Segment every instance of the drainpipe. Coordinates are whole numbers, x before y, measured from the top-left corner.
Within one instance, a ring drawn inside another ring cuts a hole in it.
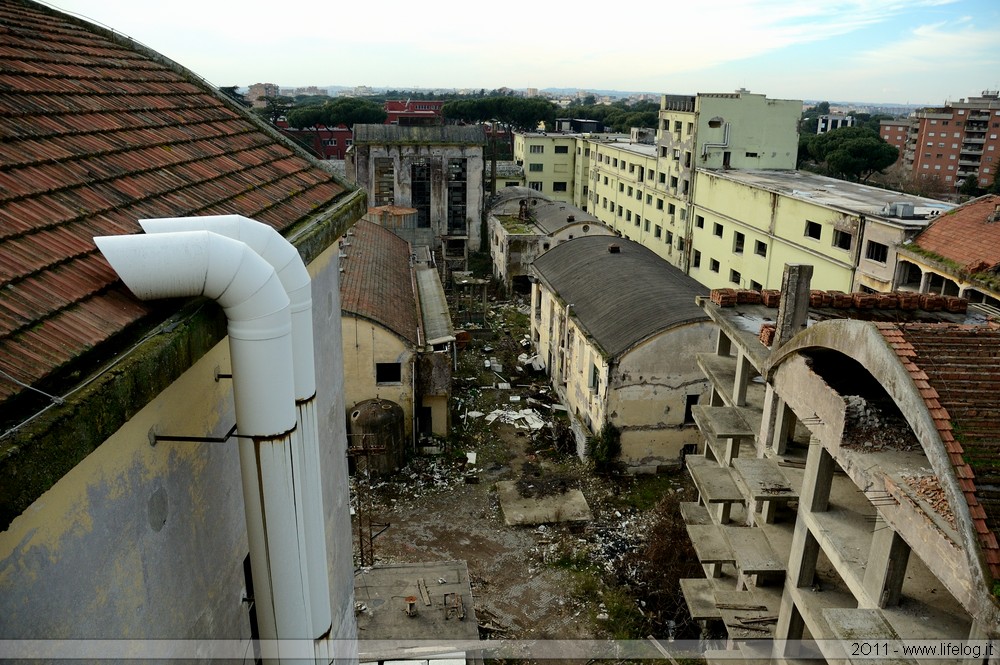
[[[209,231],[243,242],[273,267],[290,300],[293,370],[297,416],[297,428],[292,434],[293,459],[302,461],[293,467],[297,505],[302,506],[301,521],[297,529],[300,546],[306,555],[305,566],[302,572],[309,601],[311,623],[309,634],[314,639],[326,634],[332,625],[325,526],[320,469],[320,443],[316,410],[316,391],[312,315],[311,278],[296,248],[272,227],[240,215],[220,215],[180,218],[166,218],[138,220],[146,234],[158,234],[181,231]]]
[[[237,427],[241,437],[239,445],[247,527],[261,637],[269,640],[304,638],[310,623],[302,562],[304,556],[296,531],[301,506],[296,503],[291,434],[296,427],[291,330],[290,301],[273,268],[244,243],[205,231],[160,234],[95,237],[95,243],[129,289],[141,300],[204,295],[217,301],[227,315]]]

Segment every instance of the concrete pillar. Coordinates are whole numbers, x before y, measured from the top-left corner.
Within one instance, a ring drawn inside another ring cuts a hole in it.
[[[745,406],[747,389],[750,377],[754,372],[753,366],[742,351],[739,351],[737,359],[736,373],[733,391],[734,406]]]
[[[721,395],[715,387],[713,386],[710,392],[709,404],[708,405],[713,407],[724,406],[724,401]]]
[[[910,547],[890,526],[877,524],[876,529],[873,534],[863,582],[864,588],[875,607],[882,608],[895,606],[899,603],[910,551]]]
[[[757,433],[756,444],[757,457],[761,458],[765,456],[765,452],[773,438],[774,428],[776,424],[776,414],[781,401],[774,389],[772,383],[766,383],[760,432]]]
[[[718,334],[716,348],[716,354],[720,356],[729,356],[731,352],[732,343],[730,338],[726,335],[724,331],[720,330]]]
[[[931,274],[926,271],[922,271],[922,273],[919,288],[919,293],[928,293],[930,278]]]
[[[835,464],[833,458],[814,436],[811,440],[805,468],[799,502],[799,510],[806,510],[812,512],[823,512],[827,510],[829,502],[829,497],[832,486]]]
[[[776,323],[776,333],[771,350],[778,348],[805,328],[808,315],[811,276],[813,272],[813,266],[806,264],[786,264],[783,275],[779,305]]]
[[[782,658],[793,658],[799,655],[795,650],[795,644],[803,637],[805,625],[802,617],[792,600],[790,591],[786,588],[783,592],[774,637],[774,648],[773,657],[780,662]]]
[[[770,441],[771,448],[778,454],[785,454],[788,442],[794,429],[796,418],[791,408],[785,403],[783,399],[778,398],[779,401],[773,433],[773,437]]]

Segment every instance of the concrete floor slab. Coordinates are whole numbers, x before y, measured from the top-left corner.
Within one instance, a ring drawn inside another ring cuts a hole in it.
[[[496,483],[500,504],[504,514],[505,523],[510,526],[524,526],[565,522],[591,521],[593,517],[589,506],[582,492],[577,489],[569,489],[562,493],[533,497],[522,496],[516,481],[501,481]]]

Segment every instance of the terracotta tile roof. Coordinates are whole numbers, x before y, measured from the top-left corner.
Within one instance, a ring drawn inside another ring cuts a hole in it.
[[[994,579],[1000,579],[1000,547],[995,536],[1000,532],[1000,432],[996,425],[1000,413],[1000,330],[992,327],[945,324],[901,324],[877,323],[880,332],[891,345],[917,385],[926,384],[921,394],[940,434],[969,507],[984,554]]]
[[[384,227],[362,220],[353,227],[353,234],[344,239],[349,243],[342,250],[346,257],[341,259],[341,307],[343,312],[370,320],[387,328],[413,344],[417,344],[417,303],[414,293],[414,284],[410,262],[410,244]]]
[[[1000,203],[1000,195],[987,195],[973,200],[941,216],[933,222],[914,239],[914,244],[921,248],[957,264],[970,273],[980,272],[1000,266],[1000,219],[990,221]]]
[[[0,2],[0,206],[0,370],[19,382],[47,389],[85,353],[150,313],[151,307],[132,298],[94,247],[93,236],[139,232],[139,218],[212,214],[241,214],[283,229],[328,207],[346,190],[334,177],[227,102],[218,93],[179,66],[152,53],[118,43],[108,32],[31,2]],[[0,374],[0,410],[25,388]]]

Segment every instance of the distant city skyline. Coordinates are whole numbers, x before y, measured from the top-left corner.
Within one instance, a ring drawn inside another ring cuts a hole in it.
[[[421,8],[394,0],[346,11],[306,1],[288,7],[252,0],[242,2],[175,0],[169,3],[128,0],[55,0],[43,4],[89,19],[132,38],[174,60],[217,86],[247,86],[261,81],[285,87],[349,85],[402,89],[565,88],[682,94],[731,91],[742,87],[773,98],[847,101],[872,104],[938,105],[1000,88],[1000,4],[992,0],[844,0],[836,3],[803,3],[799,0],[722,0],[673,6],[647,0],[632,3],[617,17],[583,11],[550,16],[537,13],[538,5],[516,0],[494,7],[443,2]]]

